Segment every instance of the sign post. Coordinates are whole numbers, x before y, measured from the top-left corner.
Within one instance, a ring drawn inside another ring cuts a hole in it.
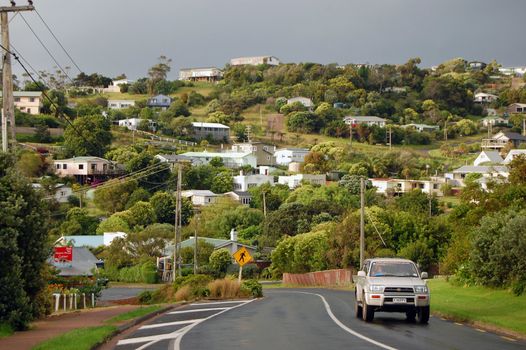
[[[240,266],[238,279],[239,283],[241,283],[243,266],[253,260],[252,256],[250,255],[248,251],[245,247],[242,247],[236,251],[233,255],[234,258],[239,265]]]

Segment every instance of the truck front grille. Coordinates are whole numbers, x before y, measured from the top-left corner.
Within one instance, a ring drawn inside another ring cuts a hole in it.
[[[384,292],[385,293],[396,293],[394,294],[401,293],[414,293],[414,289],[411,287],[385,287]]]

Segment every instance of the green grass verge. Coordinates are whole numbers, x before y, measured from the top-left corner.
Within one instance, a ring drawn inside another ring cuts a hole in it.
[[[455,286],[443,279],[435,279],[427,281],[431,292],[431,306],[432,310],[461,321],[481,322],[490,325],[526,334],[526,294],[518,297],[507,290],[500,290],[481,287],[467,287]]]
[[[13,331],[12,327],[8,324],[4,323],[0,323],[0,338],[6,337],[12,335],[13,333]]]
[[[153,306],[141,307],[140,307],[132,311],[121,314],[114,317],[106,321],[108,323],[117,323],[141,317],[147,314],[160,310],[164,306],[158,305],[151,305]]]
[[[117,329],[115,326],[100,326],[98,327],[81,328],[69,332],[41,343],[33,348],[33,350],[88,350],[100,343],[108,339]]]

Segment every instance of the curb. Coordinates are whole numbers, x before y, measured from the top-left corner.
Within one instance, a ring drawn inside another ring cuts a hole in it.
[[[103,341],[93,346],[90,350],[97,350],[108,341],[123,332],[141,323],[153,318],[162,313],[164,313],[177,307],[182,305],[178,304],[176,305],[171,305],[142,316],[138,318],[132,320],[120,326],[118,326],[116,331],[111,334]]]

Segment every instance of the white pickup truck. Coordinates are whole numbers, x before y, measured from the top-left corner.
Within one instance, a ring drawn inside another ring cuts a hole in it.
[[[377,258],[365,260],[363,265],[357,276],[353,276],[355,284],[355,315],[367,322],[371,322],[374,318],[375,311],[392,312],[405,312],[408,320],[413,321],[417,320],[421,324],[427,324],[430,314],[430,294],[425,279],[429,278],[426,272],[421,273],[415,263],[409,260],[393,258]]]

